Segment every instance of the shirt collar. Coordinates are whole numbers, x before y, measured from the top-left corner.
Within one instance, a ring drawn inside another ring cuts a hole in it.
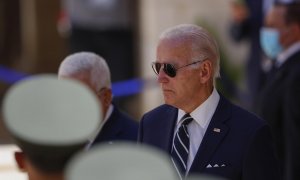
[[[279,67],[290,57],[298,51],[300,50],[300,42],[297,42],[295,43],[285,50],[279,54],[277,59],[276,62],[276,66]]]
[[[207,128],[208,125],[217,107],[220,97],[220,96],[215,88],[214,87],[212,94],[208,97],[209,98],[200,105],[193,111],[190,114],[193,119],[203,128]],[[177,125],[179,124],[182,117],[187,113],[180,109],[178,109],[178,114]]]

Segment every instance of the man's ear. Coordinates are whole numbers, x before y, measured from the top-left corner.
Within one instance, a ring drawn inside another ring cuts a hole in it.
[[[112,100],[112,90],[110,89],[106,89],[104,92],[104,102],[107,107],[111,104]]]
[[[23,171],[25,171],[25,154],[22,152],[18,151],[17,153],[17,150],[14,154],[15,159],[17,163],[19,169]]]
[[[212,73],[212,62],[208,60],[207,60],[203,62],[201,66],[200,77],[201,83],[205,83],[209,81],[211,79]]]
[[[108,108],[112,101],[112,90],[108,88],[103,88],[105,89],[100,90],[97,94],[98,97],[101,102],[104,109],[106,110]]]

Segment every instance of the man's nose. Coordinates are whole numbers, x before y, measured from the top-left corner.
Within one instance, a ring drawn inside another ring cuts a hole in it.
[[[168,77],[166,73],[164,71],[162,66],[158,72],[158,82],[160,83],[164,83],[168,81]]]

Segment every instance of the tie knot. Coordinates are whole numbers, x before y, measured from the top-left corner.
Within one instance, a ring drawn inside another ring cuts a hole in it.
[[[188,125],[193,119],[189,114],[185,114],[182,118],[182,125]]]

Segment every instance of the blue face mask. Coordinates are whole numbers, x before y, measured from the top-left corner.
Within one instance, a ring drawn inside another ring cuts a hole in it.
[[[269,58],[274,59],[275,59],[282,50],[283,49],[279,41],[279,36],[280,38],[279,31],[274,28],[270,28],[262,27],[260,31],[260,43],[262,48],[264,52]]]

